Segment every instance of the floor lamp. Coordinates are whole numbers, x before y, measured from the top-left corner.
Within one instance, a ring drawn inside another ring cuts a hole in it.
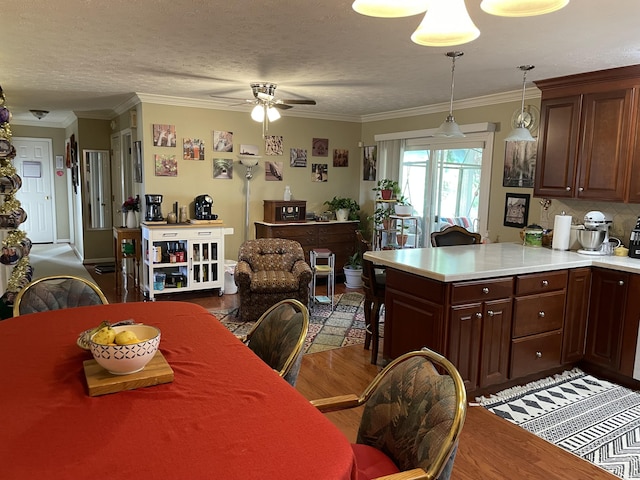
[[[257,165],[259,161],[262,157],[254,155],[238,155],[238,158],[241,164],[246,167],[246,172],[245,176],[246,180],[246,190],[245,213],[245,222],[244,241],[248,241],[249,221],[250,197],[250,181],[253,176],[252,169]]]

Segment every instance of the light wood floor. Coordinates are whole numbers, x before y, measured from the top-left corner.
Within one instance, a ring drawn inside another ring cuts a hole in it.
[[[541,480],[566,480],[570,479],[611,480],[616,477],[581,459],[492,414],[482,407],[469,407],[451,480]],[[370,363],[370,353],[359,345],[304,355],[296,388],[309,400],[350,393],[360,394],[381,368]],[[206,308],[232,308],[237,306],[238,295],[224,295],[220,298],[214,291],[195,294],[171,294],[158,296],[157,301],[176,300],[197,303]],[[129,279],[129,290],[115,292],[115,274],[96,275],[91,267],[86,267],[111,303],[143,301],[143,297]],[[356,437],[360,412],[358,408],[326,415],[352,442]],[[346,292],[344,284],[336,284],[336,293]]]

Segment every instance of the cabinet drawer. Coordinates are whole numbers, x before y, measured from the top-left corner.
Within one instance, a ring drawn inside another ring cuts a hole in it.
[[[357,228],[358,223],[354,222],[342,222],[338,223],[333,223],[324,225],[320,224],[318,226],[318,234],[321,235],[347,235],[354,234]]]
[[[523,338],[512,341],[511,370],[511,378],[516,378],[539,372],[559,366],[560,362],[562,338],[561,331],[555,331],[547,333]]]
[[[535,274],[521,275],[516,277],[516,295],[520,295],[538,293],[542,293],[566,288],[568,276],[568,273],[565,269],[560,271],[546,272]]]
[[[468,282],[453,283],[451,287],[451,300],[452,304],[466,303],[504,298],[512,296],[513,290],[513,277],[507,277],[509,278],[490,280],[484,280]]]
[[[565,297],[564,291],[559,291],[554,293],[534,295],[515,298],[513,337],[515,338],[555,330],[562,328],[564,311]]]

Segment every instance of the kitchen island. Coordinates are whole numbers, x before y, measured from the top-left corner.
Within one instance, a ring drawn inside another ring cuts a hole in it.
[[[392,359],[405,352],[427,346],[447,356],[459,368],[469,392],[484,393],[538,378],[584,362],[616,380],[639,378],[640,368],[635,363],[638,325],[640,317],[640,260],[611,256],[593,256],[509,243],[367,252],[364,258],[387,267],[383,353],[384,359]]]

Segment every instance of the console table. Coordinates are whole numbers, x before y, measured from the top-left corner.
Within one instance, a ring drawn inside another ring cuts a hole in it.
[[[336,221],[320,222],[310,221],[312,222],[289,223],[285,224],[279,223],[255,222],[256,238],[283,238],[298,241],[304,250],[306,262],[310,262],[309,253],[313,248],[323,248],[331,250],[335,255],[335,263],[336,273],[340,274],[349,257],[356,252],[356,240],[355,233],[358,228],[359,222],[355,221],[340,222]]]

